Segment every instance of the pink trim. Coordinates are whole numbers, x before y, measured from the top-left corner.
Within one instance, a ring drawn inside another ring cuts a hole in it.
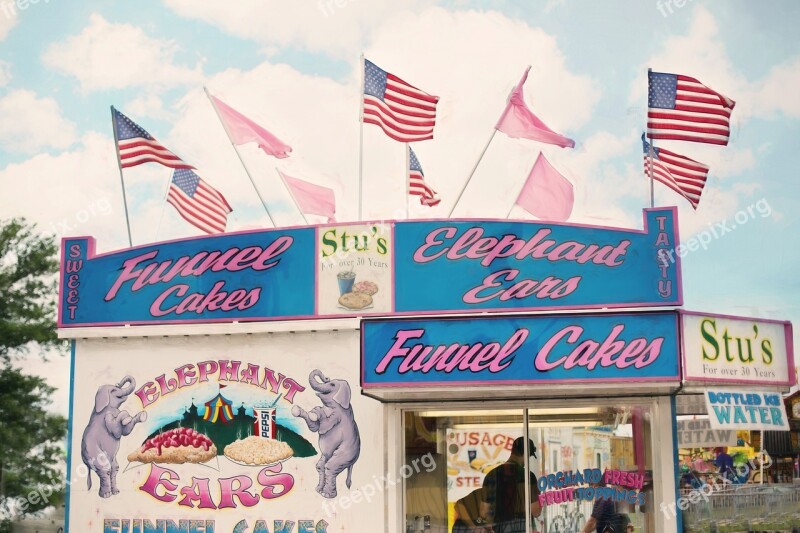
[[[675,263],[677,276],[676,279],[678,294],[678,306],[682,306],[684,304],[683,295],[682,264],[681,265],[682,260],[676,251],[675,256]],[[672,206],[673,224],[675,239],[673,250],[677,250],[680,243],[680,237],[678,217],[678,211],[676,206]],[[645,209],[646,212],[652,209]]]
[[[793,334],[793,327],[790,321],[785,326],[784,330],[786,341],[787,356],[789,361],[789,370],[790,372],[789,377],[792,385],[797,384],[797,378],[794,357]]]
[[[469,223],[474,222],[495,222],[519,224],[531,224],[597,229],[635,234],[648,234],[647,219],[646,213],[651,211],[658,212],[671,211],[675,225],[674,228],[677,234],[677,208],[673,207],[648,208],[643,210],[644,230],[606,226],[526,220],[471,218],[452,219],[447,218],[401,220],[377,220],[354,222],[342,222],[292,226],[277,228],[256,229],[212,235],[181,238],[139,245],[132,247],[111,251],[96,255],[92,254],[92,259],[129,251],[189,241],[225,238],[229,236],[236,236],[254,233],[309,229],[317,229],[327,227],[338,227],[348,225],[368,225],[378,223],[388,223],[393,225],[397,223],[436,222],[458,223],[463,222]],[[63,237],[68,240],[93,239],[91,236]]]
[[[679,314],[683,315],[700,316],[704,316],[736,320],[745,321],[750,321],[770,323],[778,324],[791,325],[791,321],[772,319],[768,319],[753,317],[748,317],[724,314],[708,313],[686,310],[678,310]]]
[[[63,323],[64,282],[66,251],[66,241],[86,241],[86,261],[95,256],[96,248],[96,240],[90,236],[77,236],[75,237],[62,237],[60,247],[61,259],[61,263],[59,278],[58,296],[57,317],[57,328],[70,327],[70,325]],[[79,327],[77,324],[71,327]]]
[[[502,380],[488,381],[484,380],[474,381],[428,382],[384,382],[377,384],[364,384],[362,379],[362,388],[366,389],[387,388],[414,388],[447,387],[451,388],[469,386],[495,386],[539,384],[573,384],[577,383],[588,384],[646,383],[661,382],[675,382],[676,387],[679,383],[678,375],[649,378],[582,378],[550,380],[546,379],[530,380]]]
[[[65,247],[66,241],[62,238],[60,245],[60,268],[58,290],[57,322],[57,327],[61,327],[63,323],[62,318],[64,294],[64,276],[65,270],[64,266],[65,252]]]
[[[319,295],[320,291],[319,287],[320,279],[319,272],[321,268],[320,245],[319,247],[320,237],[319,228],[315,228],[315,238],[314,283],[314,315],[319,316]]]
[[[397,258],[395,229],[396,225],[392,221],[390,230],[391,234],[391,247],[392,251],[391,264],[391,303],[390,312],[394,314],[396,313],[396,274]]]
[[[733,379],[723,378],[715,379],[702,378],[704,379],[687,377],[686,381],[690,384],[697,383],[701,383],[705,384],[710,383],[712,384],[717,383],[732,383],[748,385],[791,385],[791,383],[787,381],[761,381],[749,380]]]

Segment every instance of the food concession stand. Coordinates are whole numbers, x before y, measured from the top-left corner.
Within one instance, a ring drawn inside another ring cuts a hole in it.
[[[525,517],[537,531],[572,531],[580,529],[598,498],[610,498],[638,532],[680,532],[681,514],[667,511],[678,500],[676,398],[689,387],[684,370],[696,354],[687,347],[682,299],[676,208],[644,209],[642,230],[506,220],[414,220],[269,229],[186,239],[97,254],[92,237],[63,239],[59,320],[60,336],[72,339],[67,531],[85,533],[227,533],[384,531],[394,533],[450,531],[457,514],[456,501],[481,487],[488,472],[508,459],[514,440],[525,436],[537,449],[524,464],[539,480],[525,492],[542,505],[542,515]],[[787,369],[766,387],[788,387],[793,380],[790,325],[783,324],[786,349],[773,357]],[[700,385],[725,386],[711,377]]]

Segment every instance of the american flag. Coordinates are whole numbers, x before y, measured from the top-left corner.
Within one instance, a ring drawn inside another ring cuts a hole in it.
[[[703,189],[707,179],[709,167],[701,163],[662,148],[653,148],[653,160],[652,164],[653,178],[665,185],[689,201],[693,208],[697,209]],[[651,177],[649,159],[650,144],[646,141],[643,133],[642,139],[644,154],[644,170],[646,176]]]
[[[409,148],[409,194],[413,196],[420,196],[420,204],[432,207],[438,205],[442,199],[436,197],[436,192],[426,184],[421,166],[416,155],[413,150]]]
[[[730,116],[736,102],[705,86],[696,79],[687,76],[665,73],[649,72],[648,109],[647,136],[652,139],[661,139],[691,141],[722,145],[727,145],[730,134]]]
[[[121,167],[126,168],[149,162],[155,162],[171,168],[186,168],[191,169],[195,168],[182,160],[175,154],[166,148],[141,127],[116,109],[112,107],[112,118],[114,122],[114,130]]]
[[[368,60],[365,60],[363,107],[363,122],[377,125],[392,139],[402,142],[411,142],[431,139],[433,135],[438,97],[429,95],[391,74],[381,69]]]
[[[175,169],[168,193],[167,201],[175,207],[179,213],[186,221],[209,234],[225,232],[227,216],[232,210],[223,196],[190,169]]]

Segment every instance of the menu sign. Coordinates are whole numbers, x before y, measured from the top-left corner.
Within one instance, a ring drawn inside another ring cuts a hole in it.
[[[434,220],[341,224],[223,234],[148,245],[97,255],[93,238],[64,238],[62,247],[58,327],[283,320],[328,317],[379,316],[428,313],[466,313],[508,310],[578,309],[680,305],[682,301],[675,208],[645,209],[643,230],[525,221]]]
[[[581,383],[671,381],[678,378],[677,315],[673,312],[584,315],[514,316],[436,319],[379,319],[362,321],[362,385],[364,389],[388,387],[441,386],[462,388],[467,385],[487,384],[498,385],[545,383]]]
[[[688,312],[681,312],[686,381],[744,383],[777,386],[786,386],[794,384],[795,380],[792,346],[792,328],[789,322]]]

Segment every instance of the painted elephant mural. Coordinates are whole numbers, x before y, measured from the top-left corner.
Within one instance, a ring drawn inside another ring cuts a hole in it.
[[[136,388],[135,378],[126,375],[117,385],[103,385],[98,388],[95,399],[95,405],[88,423],[84,431],[81,446],[81,456],[84,464],[100,478],[99,496],[106,498],[119,493],[116,483],[116,478],[119,467],[116,459],[121,437],[129,435],[136,424],[147,420],[147,414],[142,411],[132,417],[127,411],[120,411],[119,408]],[[92,485],[91,472],[87,472],[87,483],[90,490]]]
[[[319,442],[320,458],[316,466],[319,476],[319,482],[315,490],[326,498],[335,498],[337,494],[337,476],[347,468],[346,486],[350,489],[352,469],[360,454],[360,436],[351,405],[351,390],[347,381],[339,379],[329,379],[317,368],[309,374],[309,384],[321,401],[323,406],[314,407],[309,413],[296,405],[292,407],[292,414],[303,419],[311,432],[319,432]]]

